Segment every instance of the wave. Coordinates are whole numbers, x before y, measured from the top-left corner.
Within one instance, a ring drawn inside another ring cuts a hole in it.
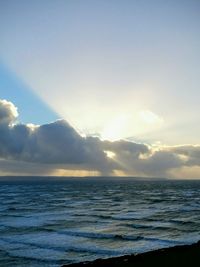
[[[144,237],[143,240],[147,241],[156,242],[161,244],[165,243],[167,244],[176,245],[183,244],[183,242],[178,240],[163,239],[161,238],[148,237]]]
[[[165,231],[167,230],[171,231],[172,230],[177,230],[178,228],[170,226],[160,225],[154,225],[138,224],[133,223],[129,224],[124,224],[124,226],[126,226],[136,229],[140,229],[155,230],[162,230],[160,231],[165,230]]]
[[[33,243],[30,241],[29,243],[21,241],[3,240],[2,239],[3,245],[1,242],[0,247],[2,250],[4,245],[8,251],[10,251],[10,254],[16,257],[30,258],[31,259],[47,261],[56,261],[56,257],[58,253],[62,252],[62,254],[60,254],[60,257],[68,252],[75,252],[79,253],[86,252],[90,254],[98,255],[111,256],[115,256],[122,255],[127,253],[127,250],[123,249],[113,249],[100,246],[93,244],[82,244],[84,245],[78,244],[69,244],[62,247],[57,246],[53,246],[45,244],[37,243]],[[15,249],[15,248],[20,245],[27,245],[26,249],[24,246],[21,248]],[[45,252],[45,251],[49,253],[50,252],[49,256]],[[133,254],[133,250],[129,250],[132,252]],[[52,256],[49,258],[47,257]],[[9,248],[10,245],[10,249]]]
[[[138,235],[132,235],[120,234],[104,233],[90,232],[72,231],[64,230],[57,233],[62,234],[64,234],[69,236],[82,237],[88,238],[91,239],[110,239],[123,241],[139,241],[141,240],[154,242],[172,244],[174,245],[179,244],[183,244],[183,242],[178,240],[168,239],[159,238],[149,237]]]
[[[102,239],[110,239],[127,240],[141,240],[142,238],[142,236],[136,235],[128,235],[118,234],[106,233],[90,232],[78,231],[62,230],[64,231],[59,231],[56,233],[63,234],[71,236],[83,237],[87,238]]]
[[[196,222],[183,220],[175,219],[171,219],[170,222],[182,225],[192,225]]]
[[[5,240],[5,244],[1,243],[3,249],[7,246],[6,250],[13,256],[22,258],[31,259],[47,262],[55,263],[65,258],[69,263],[76,259],[81,261],[81,257],[85,257],[84,254],[87,255],[88,259],[102,258],[118,256],[126,255],[131,254],[140,254],[145,252],[168,247],[173,247],[179,245],[190,244],[194,243],[195,240],[191,238],[187,240],[171,240],[159,238],[149,237],[144,237],[140,239],[143,240],[136,245],[125,244],[125,246],[116,247],[112,248],[105,246],[107,245],[102,246],[102,242],[100,245],[90,242],[82,242],[74,244],[70,242],[64,245],[59,246],[59,242],[57,245],[52,245],[51,243],[43,244],[38,241],[37,243],[32,243],[31,239],[24,242],[17,240]],[[70,255],[70,252],[74,252],[72,259],[68,256],[65,255]],[[123,238],[128,238],[133,236],[123,236]],[[9,242],[12,247],[9,248]],[[24,246],[19,247],[19,244]],[[118,237],[116,234],[115,236],[117,239]],[[88,234],[91,235],[91,233]]]

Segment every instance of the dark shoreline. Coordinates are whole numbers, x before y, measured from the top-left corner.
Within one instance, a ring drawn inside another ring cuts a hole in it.
[[[128,267],[158,266],[188,266],[188,267],[195,266],[200,266],[200,241],[191,245],[186,245],[178,246],[151,251],[140,254],[134,255],[129,255],[111,258],[105,259],[98,259],[94,261],[90,262],[85,262],[66,265],[62,265],[62,267],[120,267]]]

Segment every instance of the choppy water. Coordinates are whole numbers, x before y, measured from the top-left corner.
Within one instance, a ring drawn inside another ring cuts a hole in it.
[[[100,180],[82,180],[78,179],[72,180],[68,179],[64,181],[40,182],[0,182],[0,266],[38,266],[58,266],[69,263],[134,253],[138,253],[159,248],[194,242],[200,239],[200,181],[160,181]]]

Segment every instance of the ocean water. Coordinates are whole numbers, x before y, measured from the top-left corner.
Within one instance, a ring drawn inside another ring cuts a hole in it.
[[[193,243],[200,239],[200,181],[153,181],[129,179],[63,179],[59,180],[33,181],[0,181],[0,266],[17,266],[21,267],[31,266],[60,266],[64,264],[117,256],[134,253],[139,253],[160,248]]]

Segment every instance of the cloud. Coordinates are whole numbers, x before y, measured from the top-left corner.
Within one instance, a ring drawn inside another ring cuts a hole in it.
[[[18,116],[17,108],[14,105],[14,104],[8,101],[4,100],[0,100],[0,125],[9,125],[15,121]]]
[[[11,176],[15,175],[20,176],[28,176],[32,175],[33,176],[37,176],[54,175],[54,172],[56,175],[55,169],[54,171],[55,167],[51,165],[47,165],[35,163],[25,162],[13,160],[10,160],[0,159],[0,175],[3,176]]]
[[[116,166],[115,166],[117,170],[122,170],[130,175],[137,175],[136,169],[136,165],[141,161],[141,156],[149,155],[150,151],[150,150],[148,146],[144,144],[139,144],[132,142],[131,142],[124,140],[113,141],[115,142],[108,141],[104,141],[102,142],[102,146],[105,151],[109,151],[115,154],[114,158],[112,159],[116,162]]]
[[[60,120],[47,124],[39,126],[20,124],[12,124],[17,118],[17,114],[15,106],[11,103],[5,100],[0,102],[0,157],[4,159],[46,164],[75,165],[74,168],[80,168],[80,164],[84,170],[84,168],[89,169],[93,168],[100,171],[109,173],[112,171],[110,159],[108,159],[105,152],[101,149],[99,139],[91,137],[83,137],[72,127],[64,120]]]
[[[151,156],[148,157],[143,159],[139,162],[138,163],[136,167],[137,170],[145,174],[147,174],[151,176],[159,176],[164,177],[168,176],[168,171],[174,168],[176,168],[181,167],[183,163],[181,159],[174,153],[172,153],[163,149],[163,150],[158,151],[154,152]]]
[[[170,152],[171,151],[177,154],[184,159],[186,167],[187,166],[197,165],[196,166],[200,165],[200,145],[183,145],[181,146],[177,146],[170,148]]]
[[[187,173],[194,173],[191,168],[195,168],[195,176],[199,169],[200,163],[200,145],[192,146],[194,145],[170,146],[160,147],[156,150],[149,146],[124,140],[112,141],[104,141],[96,137],[87,136],[83,138],[66,120],[58,120],[54,122],[38,126],[30,124],[23,124],[17,123],[18,112],[14,104],[5,100],[0,100],[0,163],[1,175],[6,174],[30,174],[45,175],[60,173],[65,173],[65,171],[85,171],[98,173],[100,175],[113,175],[118,172],[128,175],[164,177],[173,175],[177,176],[179,170],[182,175],[184,169],[187,169]]]
[[[141,119],[147,124],[151,125],[155,124],[159,125],[163,123],[163,119],[156,114],[151,111],[147,110],[141,110],[139,114]]]
[[[152,148],[144,144],[139,144],[122,140],[114,142],[105,141],[104,144],[105,148],[110,151],[115,153],[115,159],[119,164],[119,165],[124,171],[130,175],[134,175],[151,176],[162,176],[160,177],[168,176],[167,173],[170,169],[180,167],[182,166],[183,162],[179,155],[173,152],[162,149],[157,151],[153,151]]]

